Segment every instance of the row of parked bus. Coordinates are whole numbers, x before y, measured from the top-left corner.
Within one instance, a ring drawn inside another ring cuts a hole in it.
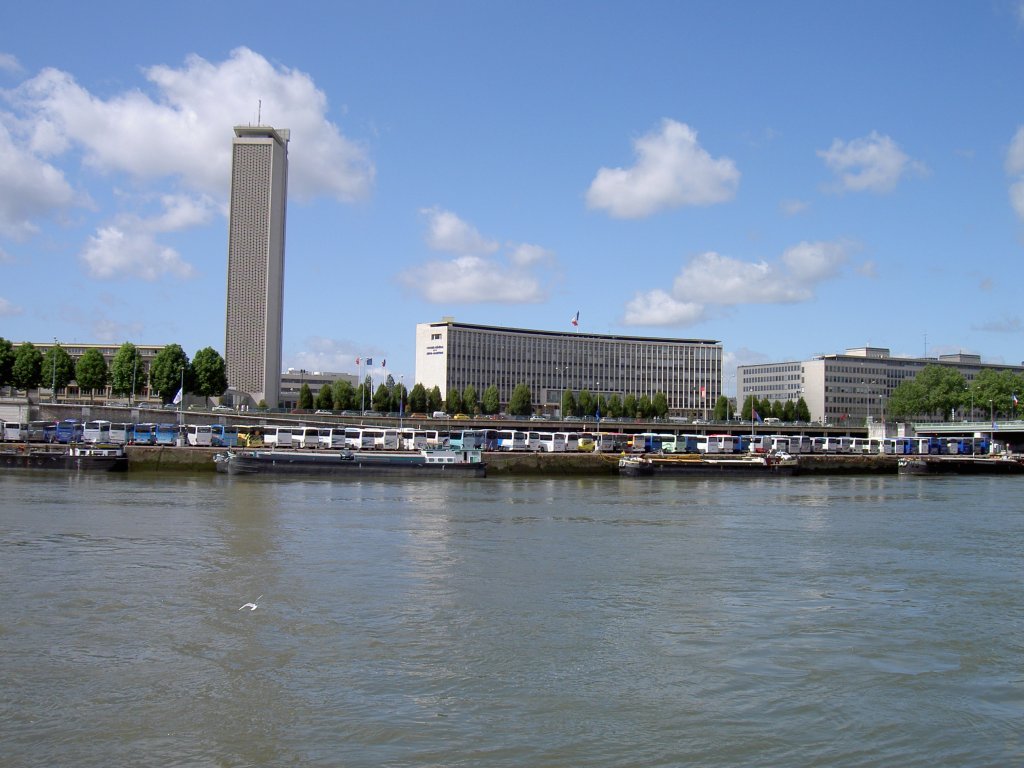
[[[635,452],[688,453],[757,453],[887,455],[967,455],[987,453],[990,447],[988,438],[962,437],[903,437],[881,438],[839,437],[815,437],[792,435],[699,435],[642,433],[631,436],[630,449]]]

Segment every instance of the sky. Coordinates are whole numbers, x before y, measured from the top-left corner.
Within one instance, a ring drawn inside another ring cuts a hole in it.
[[[189,356],[209,345],[224,354],[228,201],[232,126],[261,124],[290,129],[283,366],[357,374],[356,358],[374,358],[373,375],[415,383],[415,324],[441,320],[545,330],[587,332],[720,341],[723,347],[726,394],[735,393],[735,365],[798,360],[870,345],[912,358],[965,351],[987,362],[1018,364],[1024,359],[1024,309],[1017,295],[1024,244],[1024,0],[857,2],[593,1],[203,3],[43,2],[6,7],[0,34],[0,336],[18,342],[180,344]]]

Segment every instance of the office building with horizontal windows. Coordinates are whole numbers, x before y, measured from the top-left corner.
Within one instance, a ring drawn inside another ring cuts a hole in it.
[[[893,390],[903,381],[914,378],[927,365],[949,366],[960,372],[969,386],[982,370],[1009,371],[1018,374],[1024,372],[1024,367],[981,362],[981,356],[963,353],[918,358],[892,357],[888,348],[872,347],[848,348],[844,354],[820,355],[809,360],[738,366],[737,371],[737,402],[741,406],[748,396],[783,402],[804,398],[813,420],[829,424],[849,423],[858,425],[884,420],[885,405]]]
[[[491,385],[497,386],[503,409],[517,384],[526,384],[530,389],[535,410],[559,416],[563,391],[569,390],[576,395],[586,389],[592,396],[649,397],[664,392],[672,415],[697,415],[711,412],[720,393],[722,374],[722,347],[715,340],[662,338],[532,330],[462,323],[447,318],[439,322],[416,325],[416,381],[429,389],[438,386],[444,398],[451,389],[461,392],[471,384],[480,396]]]

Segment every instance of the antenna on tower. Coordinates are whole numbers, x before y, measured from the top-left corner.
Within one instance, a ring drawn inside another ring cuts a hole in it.
[[[258,100],[258,114],[257,125],[262,125],[261,120],[261,107],[262,101],[260,100],[262,99]]]

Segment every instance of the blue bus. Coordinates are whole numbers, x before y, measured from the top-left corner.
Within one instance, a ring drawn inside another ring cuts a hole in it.
[[[212,434],[212,445],[220,447],[235,447],[238,443],[238,427],[233,425],[211,424]]]
[[[175,445],[179,434],[179,426],[175,423],[160,423],[155,425],[155,442],[159,445]]]
[[[148,445],[152,445],[156,443],[156,425],[152,423],[139,423],[134,425],[132,442],[136,444]]]
[[[79,421],[75,419],[65,419],[56,423],[54,437],[55,442],[64,444],[82,442],[84,433],[84,425]]]

